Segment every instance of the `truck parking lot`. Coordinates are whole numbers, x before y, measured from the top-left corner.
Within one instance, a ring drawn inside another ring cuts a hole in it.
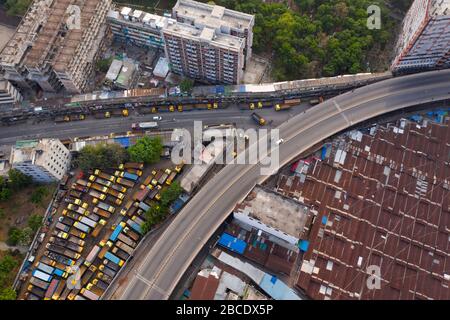
[[[108,170],[93,170],[86,175],[80,174],[69,181],[65,196],[53,217],[53,221],[37,253],[28,259],[32,265],[18,298],[30,300],[98,300],[128,259],[132,256],[135,249],[143,236],[142,226],[146,220],[145,213],[151,206],[156,205],[161,197],[161,191],[168,187],[182,170],[183,165],[175,166],[170,162],[165,162],[155,167],[146,167],[141,163],[127,163]]]

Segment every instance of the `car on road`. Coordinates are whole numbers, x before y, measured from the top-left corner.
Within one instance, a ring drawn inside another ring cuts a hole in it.
[[[161,116],[155,116],[151,119],[159,121],[163,119],[162,118]]]

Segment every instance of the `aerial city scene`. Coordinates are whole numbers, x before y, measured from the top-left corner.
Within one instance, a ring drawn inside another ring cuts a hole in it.
[[[450,0],[0,0],[0,300],[176,300],[180,308],[174,315],[198,314],[205,317],[219,311],[204,307],[190,308],[193,300],[220,300],[228,314],[241,314],[240,307],[257,302],[247,314],[270,314],[277,300],[450,300]]]

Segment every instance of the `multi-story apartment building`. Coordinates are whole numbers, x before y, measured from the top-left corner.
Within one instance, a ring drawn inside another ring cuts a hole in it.
[[[244,69],[252,51],[254,16],[230,10],[220,6],[205,4],[193,1],[179,0],[172,10],[172,18],[159,16],[124,7],[119,10],[111,10],[108,15],[108,21],[114,35],[123,40],[142,46],[164,48],[171,70],[175,73],[205,82],[214,83],[236,84],[242,81]]]
[[[245,57],[244,68],[246,63],[250,58],[252,53],[253,33],[252,31],[255,19],[253,15],[248,14],[228,9],[218,5],[214,5],[188,0],[178,0],[172,11],[172,17],[181,23],[189,24],[199,29],[202,29],[206,27],[215,29],[217,34],[219,33],[241,38],[245,39],[244,55]]]
[[[28,9],[14,35],[2,51],[0,57],[0,66],[5,72],[5,78],[23,88],[35,88],[50,92],[65,91],[69,93],[79,93],[86,90],[94,70],[95,61],[102,46],[106,31],[106,16],[111,5],[111,0],[35,0]]]
[[[34,140],[18,141],[15,146],[12,147],[10,159],[10,163],[12,167],[33,178],[34,181],[41,183],[48,183],[59,180],[63,177],[70,165],[71,156],[69,151],[58,139],[44,139],[40,140]]]
[[[110,26],[112,33],[118,38],[124,41],[140,46],[159,48],[163,49],[164,47],[161,30],[167,25],[169,18],[148,13],[138,10],[133,10],[127,7],[123,7],[119,10],[110,10],[107,17],[107,20]]]
[[[166,55],[169,60],[170,66],[172,71],[178,74],[185,75],[194,79],[206,81],[212,83],[225,83],[227,84],[240,83],[243,76],[244,55],[245,43],[243,38],[235,37],[225,34],[218,33],[215,29],[205,27],[200,30],[193,26],[187,24],[175,23],[170,23],[163,31]]]
[[[1,105],[11,104],[22,101],[22,97],[21,95],[15,87],[9,81],[4,79],[0,75],[0,107],[1,109]]]
[[[404,20],[401,33],[400,33],[396,49],[396,57],[392,65],[392,71],[395,73],[405,73],[436,69],[445,68],[450,66],[450,0],[415,0],[408,12]]]

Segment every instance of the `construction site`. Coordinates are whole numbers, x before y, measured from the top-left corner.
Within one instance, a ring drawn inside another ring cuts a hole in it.
[[[95,62],[103,46],[106,34],[106,16],[111,6],[111,0],[36,0],[30,6],[11,39],[1,53],[0,67],[4,70],[4,78],[21,88],[27,90],[53,92],[80,93],[88,89],[94,70]]]

